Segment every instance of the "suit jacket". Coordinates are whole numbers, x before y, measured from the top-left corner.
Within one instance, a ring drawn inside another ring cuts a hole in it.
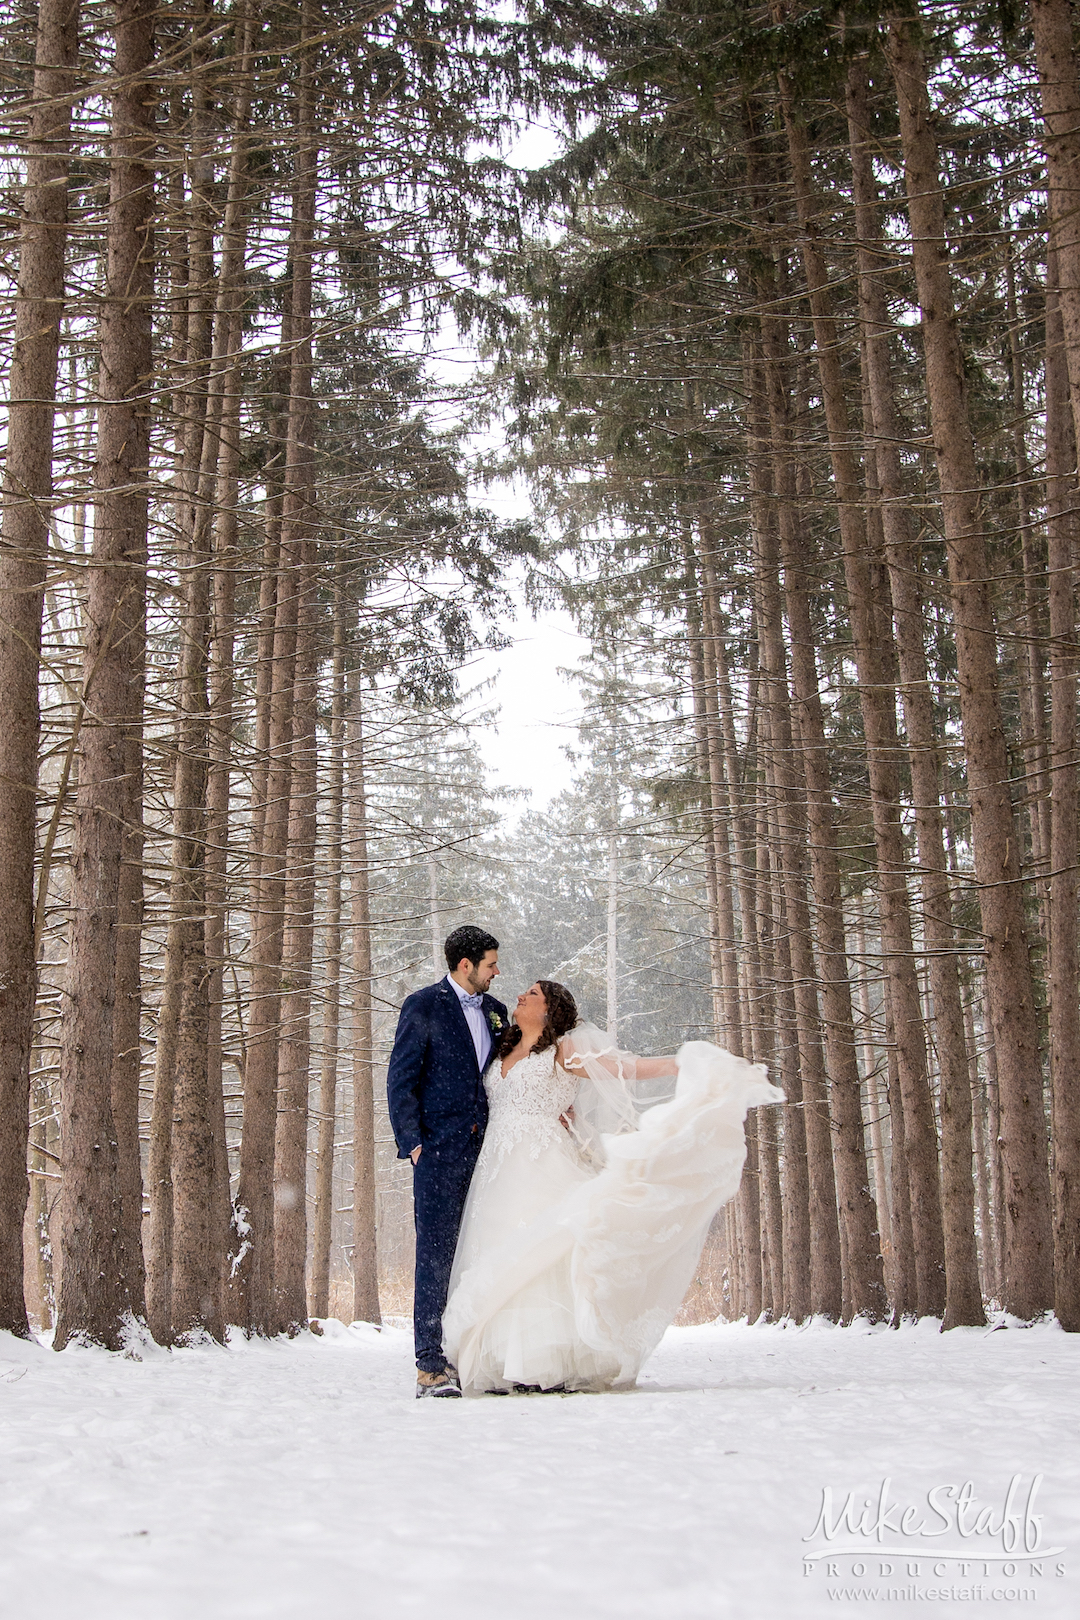
[[[388,1070],[387,1089],[390,1119],[398,1149],[398,1158],[408,1158],[418,1145],[453,1156],[463,1152],[474,1130],[482,1140],[488,1117],[487,1100],[471,1034],[459,998],[445,979],[411,994],[403,1003]],[[506,1006],[486,993],[481,1006],[492,1032],[493,1047],[508,1019]]]

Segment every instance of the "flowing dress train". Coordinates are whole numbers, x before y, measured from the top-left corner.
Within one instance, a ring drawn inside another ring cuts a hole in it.
[[[643,1112],[633,1128],[598,1138],[599,1152],[588,1149],[568,1112],[580,1096],[583,1078],[557,1063],[555,1048],[520,1059],[504,1077],[498,1059],[485,1072],[490,1118],[465,1208],[443,1321],[444,1348],[468,1394],[522,1386],[594,1390],[631,1384],[675,1315],[690,1283],[712,1218],[737,1190],[745,1157],[744,1121],[747,1108],[783,1100],[761,1069],[706,1042],[689,1042],[678,1053],[675,1095]]]

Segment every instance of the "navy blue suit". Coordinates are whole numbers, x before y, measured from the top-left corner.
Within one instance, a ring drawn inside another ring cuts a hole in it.
[[[446,979],[409,995],[402,1007],[387,1076],[389,1114],[400,1158],[409,1158],[417,1146],[423,1148],[413,1174],[416,1245],[414,1328],[417,1368],[435,1373],[444,1367],[441,1320],[465,1201],[487,1123],[487,1100],[471,1034],[459,998]],[[507,1019],[506,1006],[486,994],[481,1005],[492,1036],[492,1050]]]

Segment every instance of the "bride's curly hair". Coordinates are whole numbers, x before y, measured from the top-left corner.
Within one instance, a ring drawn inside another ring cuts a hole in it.
[[[546,1001],[547,1015],[544,1027],[540,1036],[533,1047],[533,1051],[539,1053],[555,1045],[567,1033],[575,1027],[578,1021],[578,1010],[574,997],[566,987],[558,982],[540,979],[535,981],[540,987]],[[503,1032],[496,1055],[501,1060],[518,1045],[522,1038],[522,1030],[515,1024],[509,1024]]]

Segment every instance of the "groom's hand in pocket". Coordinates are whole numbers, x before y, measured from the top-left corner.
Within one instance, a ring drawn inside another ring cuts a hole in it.
[[[419,1145],[413,1149],[410,1156],[412,1164],[415,1166],[420,1156],[422,1149],[422,1145]]]

